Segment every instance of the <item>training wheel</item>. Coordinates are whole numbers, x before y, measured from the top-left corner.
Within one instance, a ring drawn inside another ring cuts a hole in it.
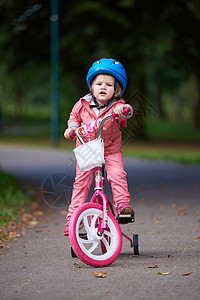
[[[77,256],[74,251],[72,247],[71,248],[71,255],[73,258],[77,257]]]
[[[138,234],[133,234],[133,247],[134,255],[139,255],[139,241]]]

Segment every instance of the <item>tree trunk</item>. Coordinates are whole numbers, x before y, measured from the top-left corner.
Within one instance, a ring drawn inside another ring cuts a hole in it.
[[[164,111],[162,99],[162,95],[161,84],[160,78],[158,75],[156,82],[156,100],[158,108],[159,116],[162,120],[165,120],[166,118],[165,112]]]
[[[141,73],[136,83],[135,84],[139,89],[133,92],[129,99],[126,99],[126,103],[127,101],[134,109],[134,118],[131,118],[128,122],[128,128],[134,137],[135,140],[135,138],[139,139],[144,140],[148,137],[146,137],[145,126],[145,122],[148,112],[148,104],[144,95],[145,95],[146,89],[146,83],[144,75]],[[124,133],[127,135],[128,131]]]
[[[197,79],[197,97],[196,102],[194,108],[194,124],[196,129],[200,129],[200,80],[198,76]]]
[[[23,115],[23,111],[22,98],[22,94],[19,86],[15,86],[14,92],[15,96],[15,115],[18,120],[21,120]]]

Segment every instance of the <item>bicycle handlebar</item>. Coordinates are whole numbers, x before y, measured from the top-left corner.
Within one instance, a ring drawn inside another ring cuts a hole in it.
[[[70,138],[72,139],[76,137],[76,133],[75,130],[71,130],[69,134]]]
[[[128,107],[125,107],[123,110],[123,116],[125,117],[129,115],[129,111]],[[118,114],[117,114],[113,112],[112,113],[112,117],[118,117]]]
[[[111,118],[111,117],[115,118],[119,115],[113,112],[111,114],[107,115],[101,119],[98,119],[90,123],[77,128],[76,130],[71,130],[69,134],[70,138],[73,139],[77,136],[83,145],[85,143],[83,139],[81,138],[86,136],[90,133],[98,130],[98,138],[101,138],[103,130],[103,125],[107,119]],[[130,105],[126,105],[129,107],[125,107],[123,110],[123,115],[125,118],[129,118],[132,116],[133,112],[133,110],[131,106]],[[131,112],[128,111],[130,110]]]

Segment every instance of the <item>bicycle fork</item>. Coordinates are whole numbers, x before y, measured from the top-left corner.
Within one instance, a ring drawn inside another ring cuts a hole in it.
[[[92,197],[91,201],[92,203],[96,202],[97,197],[101,201],[97,201],[103,206],[103,212],[102,219],[99,224],[97,234],[99,235],[97,236],[102,236],[104,232],[104,230],[107,230],[108,228],[108,200],[106,196],[103,191],[104,181],[104,166],[102,167],[96,167],[95,170],[95,192]]]

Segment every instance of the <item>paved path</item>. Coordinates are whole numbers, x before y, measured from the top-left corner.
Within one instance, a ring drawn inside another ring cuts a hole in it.
[[[69,240],[62,235],[65,221],[62,211],[66,208],[60,202],[50,206],[50,202],[41,197],[44,216],[40,218],[40,223],[35,227],[28,229],[26,236],[12,241],[9,249],[2,248],[0,254],[0,300],[15,299],[56,299],[60,300],[69,299],[127,299],[199,299],[200,289],[200,263],[199,259],[200,243],[200,166],[161,162],[156,162],[131,159],[125,159],[125,168],[127,172],[131,195],[133,195],[132,203],[136,211],[136,223],[122,226],[123,231],[130,236],[135,232],[139,234],[141,249],[141,254],[137,257],[130,256],[134,253],[125,239],[120,256],[111,266],[95,269],[86,265],[76,258],[71,259]],[[74,175],[74,155],[63,151],[5,146],[0,145],[0,166],[21,179],[34,183],[38,190],[43,191],[44,186],[50,184],[49,178],[65,174],[67,179],[73,181]],[[101,270],[107,272],[107,278],[95,278],[93,273]],[[111,193],[107,182],[106,187],[107,194]],[[157,264],[158,268],[148,268]],[[168,274],[162,276],[159,272]]]

